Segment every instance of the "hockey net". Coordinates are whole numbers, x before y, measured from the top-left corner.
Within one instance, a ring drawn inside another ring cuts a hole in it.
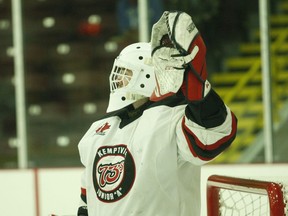
[[[246,179],[225,176],[213,175],[208,178],[207,187],[207,216],[212,216],[280,216],[288,215],[286,205],[287,194],[283,185],[279,183],[256,180]]]

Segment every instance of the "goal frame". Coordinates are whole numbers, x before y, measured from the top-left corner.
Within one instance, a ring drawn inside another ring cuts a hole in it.
[[[270,211],[270,216],[285,216],[285,205],[283,191],[283,186],[279,183],[258,180],[246,179],[242,178],[225,176],[217,175],[210,175],[207,181],[207,216],[220,216],[219,211],[220,207],[219,202],[220,197],[219,192],[220,189],[225,189],[237,191],[263,195],[267,195]]]

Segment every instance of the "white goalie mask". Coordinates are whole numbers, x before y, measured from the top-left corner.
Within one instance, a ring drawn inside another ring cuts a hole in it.
[[[123,49],[115,60],[109,79],[110,85],[110,94],[108,107],[107,112],[115,111],[133,103],[141,99],[146,97],[150,97],[156,85],[155,77],[154,73],[154,69],[151,63],[151,47],[150,43],[141,42],[135,43],[128,46]]]

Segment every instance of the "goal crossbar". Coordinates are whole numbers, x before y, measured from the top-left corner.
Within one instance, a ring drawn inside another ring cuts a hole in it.
[[[262,195],[267,196],[268,200],[270,216],[285,216],[285,205],[283,193],[283,186],[279,183],[257,180],[247,179],[216,175],[213,175],[208,178],[207,185],[207,216],[219,216],[220,214],[221,203],[220,202],[221,199],[220,190],[229,190],[237,192],[242,192],[250,194]]]

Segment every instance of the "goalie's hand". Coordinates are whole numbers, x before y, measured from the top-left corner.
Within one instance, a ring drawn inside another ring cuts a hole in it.
[[[151,98],[152,100],[156,100],[172,94],[178,91],[181,86],[186,97],[190,100],[200,100],[204,95],[204,90],[207,77],[205,55],[206,57],[206,47],[191,17],[187,14],[183,12],[173,12],[165,11],[159,21],[153,25],[151,38],[152,52],[152,58],[155,68],[155,73],[157,82],[157,86],[155,91]],[[183,85],[184,74],[185,70],[185,81]]]

